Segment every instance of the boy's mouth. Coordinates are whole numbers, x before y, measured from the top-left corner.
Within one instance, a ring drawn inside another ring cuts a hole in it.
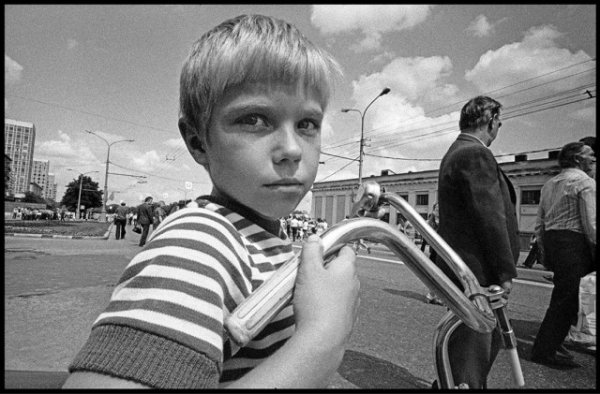
[[[287,179],[282,179],[277,181],[266,184],[265,185],[266,187],[276,189],[290,189],[290,190],[304,187],[304,184],[300,181],[294,178],[285,178]]]

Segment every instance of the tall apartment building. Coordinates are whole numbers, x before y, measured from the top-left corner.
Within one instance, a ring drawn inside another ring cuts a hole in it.
[[[48,176],[48,185],[47,192],[42,196],[45,198],[50,198],[56,201],[57,189],[57,183],[55,183],[55,176],[53,173],[49,173]]]
[[[36,183],[42,188],[41,196],[45,198],[48,191],[49,166],[50,164],[48,160],[38,160],[34,159],[32,172],[31,181]]]
[[[35,139],[35,127],[33,123],[14,120],[5,118],[5,154],[11,158],[11,180],[8,191],[13,194],[28,192],[30,186],[33,162]]]

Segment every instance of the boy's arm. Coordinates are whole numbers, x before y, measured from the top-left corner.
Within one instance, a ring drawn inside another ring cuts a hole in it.
[[[311,388],[324,387],[327,381],[340,365],[357,315],[359,303],[358,293],[360,287],[356,271],[354,251],[348,247],[342,248],[337,257],[328,264],[327,268],[323,268],[322,249],[319,236],[311,235],[304,246],[294,292],[294,309],[296,321],[296,329],[294,335],[274,354],[237,381],[232,383],[228,388]]]

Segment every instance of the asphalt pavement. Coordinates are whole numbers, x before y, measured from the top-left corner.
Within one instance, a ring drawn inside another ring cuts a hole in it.
[[[107,304],[114,286],[127,263],[140,249],[138,245],[139,235],[128,230],[125,240],[114,240],[114,231],[104,240],[35,239],[5,236],[5,372],[5,388],[36,388],[58,377],[53,372],[66,372],[69,363],[86,340],[94,320]],[[334,389],[428,389],[436,376],[433,364],[433,331],[447,309],[442,306],[427,304],[425,297],[427,289],[408,268],[383,247],[375,246],[369,256],[361,250],[359,257],[359,276],[361,280],[361,311],[342,364],[328,386]],[[595,352],[570,347],[577,360],[584,367],[569,371],[559,370],[530,362],[528,353],[548,303],[553,284],[543,279],[543,267],[534,266],[534,270],[520,268],[509,311],[518,340],[519,352],[527,389],[596,389],[596,365]],[[514,388],[510,375],[510,367],[506,354],[501,352],[490,374],[488,385],[491,389]],[[24,387],[22,374],[37,370]]]

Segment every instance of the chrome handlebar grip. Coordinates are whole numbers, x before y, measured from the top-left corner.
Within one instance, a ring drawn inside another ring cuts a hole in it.
[[[418,247],[403,234],[386,223],[372,218],[356,218],[341,222],[333,226],[322,235],[324,260],[337,253],[342,246],[360,239],[365,239],[383,243],[407,265],[430,289],[434,289],[450,309],[470,327],[481,332],[490,332],[496,324],[493,315],[489,319],[479,311],[475,305],[448,279],[446,275],[421,252]],[[232,340],[241,346],[245,345],[267,325],[291,299],[296,277],[299,260],[297,256],[287,262],[270,278],[236,308],[225,320],[225,326]]]
[[[389,193],[384,193],[381,197],[380,202],[387,202],[403,214],[427,242],[439,255],[455,274],[462,285],[464,289],[464,293],[476,306],[482,316],[479,320],[489,328],[485,331],[489,333],[496,323],[493,311],[488,301],[486,292],[481,287],[477,279],[462,259],[444,240],[410,205],[407,201],[396,195]]]

